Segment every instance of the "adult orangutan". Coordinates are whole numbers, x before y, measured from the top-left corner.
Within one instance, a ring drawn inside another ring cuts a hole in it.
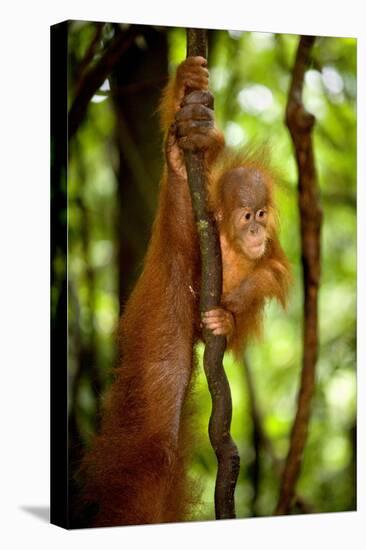
[[[225,149],[223,136],[215,126],[211,95],[208,90],[208,74],[205,58],[193,57],[185,60],[165,90],[161,107],[162,121],[165,134],[165,166],[161,185],[159,205],[143,270],[127,303],[121,320],[120,333],[121,359],[105,406],[101,430],[84,462],[86,476],[85,499],[97,502],[98,510],[94,524],[100,526],[169,522],[188,519],[194,492],[186,475],[185,460],[191,437],[187,430],[188,422],[187,403],[194,364],[194,344],[200,336],[201,322],[216,334],[226,334],[229,347],[239,354],[249,337],[259,332],[265,300],[273,297],[285,304],[289,276],[288,263],[277,238],[275,208],[272,195],[273,179],[271,171],[260,155],[234,154]],[[219,228],[223,262],[223,289],[221,306],[200,316],[198,302],[200,271],[199,249],[184,161],[184,149],[204,150],[211,203]],[[186,89],[192,90],[186,97]]]

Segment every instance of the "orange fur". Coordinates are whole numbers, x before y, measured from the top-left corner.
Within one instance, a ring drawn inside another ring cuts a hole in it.
[[[187,491],[184,462],[187,447],[183,444],[185,428],[183,420],[185,416],[184,406],[192,374],[192,353],[194,338],[192,321],[196,305],[190,289],[193,284],[193,266],[197,264],[197,252],[188,190],[164,178],[162,185],[160,205],[143,271],[127,304],[121,320],[121,365],[117,370],[104,414],[101,431],[85,461],[87,473],[86,500],[98,502],[100,508],[94,525],[115,525],[156,523],[186,519],[186,507],[192,496]]]
[[[278,229],[278,215],[274,200],[274,182],[279,176],[278,172],[270,165],[270,152],[268,147],[252,147],[239,151],[223,150],[211,168],[209,181],[210,189],[210,207],[216,213],[222,208],[223,198],[222,177],[230,170],[241,167],[254,169],[262,174],[269,192],[267,233],[268,237],[266,251],[263,257],[258,260],[251,260],[244,257],[242,253],[234,249],[232,227],[219,222],[219,226],[223,264],[223,297],[239,288],[242,282],[248,282],[246,292],[237,294],[237,299],[246,304],[242,311],[234,313],[235,325],[234,332],[228,343],[228,348],[233,350],[239,359],[242,354],[243,350],[249,339],[260,336],[264,307],[267,299],[276,298],[285,308],[290,280],[290,270],[289,263],[282,249],[277,235]]]
[[[186,463],[192,438],[189,428],[189,398],[194,368],[193,347],[199,336],[200,319],[197,295],[200,277],[199,250],[187,181],[182,178],[182,170],[172,173],[166,166],[161,186],[159,206],[142,274],[127,303],[121,320],[120,335],[121,358],[104,410],[101,429],[84,461],[85,486],[84,495],[86,501],[98,503],[98,511],[94,522],[96,526],[154,523],[188,520],[195,500],[195,492],[187,477]],[[235,290],[246,281],[252,282],[243,298],[246,304],[246,310],[235,315],[236,327],[229,346],[238,352],[249,337],[258,332],[264,303],[267,298],[275,297],[284,303],[288,278],[287,261],[276,236],[275,209],[271,199],[271,222],[269,226],[269,239],[265,257],[257,262],[244,259],[233,249],[231,240],[221,228],[224,274],[224,293]],[[205,153],[210,185],[211,208],[216,211],[221,207],[220,180],[223,173],[235,166],[252,165],[265,172],[270,190],[273,174],[261,156],[252,154],[234,155],[227,151],[219,155],[224,143],[221,133],[215,128],[215,144]],[[169,82],[162,101],[162,123],[165,133],[169,129],[184,93],[184,83],[179,79]]]

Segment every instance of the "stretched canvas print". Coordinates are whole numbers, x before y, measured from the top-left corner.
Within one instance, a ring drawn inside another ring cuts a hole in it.
[[[51,27],[52,286],[51,291],[52,351],[51,522],[67,528],[118,526],[356,510],[356,40],[352,38],[320,37],[227,30],[190,29],[118,23],[67,21]]]

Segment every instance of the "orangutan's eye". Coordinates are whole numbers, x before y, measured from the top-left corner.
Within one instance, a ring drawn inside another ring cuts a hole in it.
[[[257,211],[256,217],[262,219],[264,218],[266,214],[266,210],[262,209],[261,209]]]

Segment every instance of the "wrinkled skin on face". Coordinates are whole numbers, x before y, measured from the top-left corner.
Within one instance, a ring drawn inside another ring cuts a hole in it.
[[[268,190],[262,172],[254,168],[246,167],[238,167],[227,172],[223,175],[221,184],[222,194],[222,209],[219,213],[219,220],[235,249],[245,255],[248,259],[253,260],[261,258],[265,254],[267,238],[268,210],[267,206],[269,201]]]

